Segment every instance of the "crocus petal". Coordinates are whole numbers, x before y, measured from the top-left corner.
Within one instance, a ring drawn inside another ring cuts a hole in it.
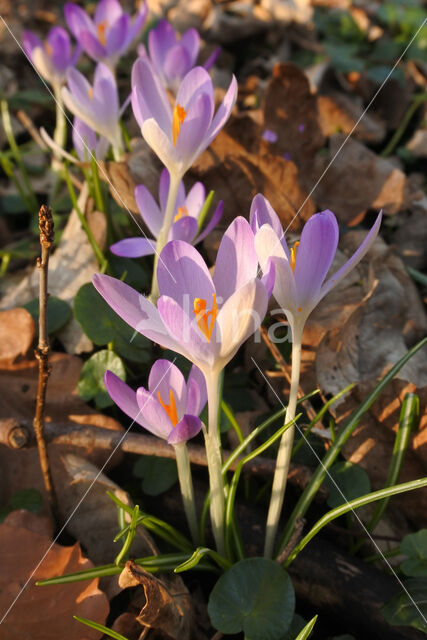
[[[75,116],[87,124],[91,129],[97,130],[97,123],[93,115],[90,105],[83,104],[82,102],[76,100],[66,87],[63,87],[62,92],[62,97],[65,105],[71,112]]]
[[[92,87],[86,79],[80,72],[73,68],[70,68],[67,73],[67,83],[71,94],[75,97],[76,101],[89,108],[91,108],[91,93]]]
[[[170,182],[170,176],[168,171],[165,167],[161,173],[159,183],[159,195],[160,209],[164,212],[166,208]],[[183,189],[183,183],[181,182],[182,187]]]
[[[118,0],[101,0],[97,5],[94,18],[96,24],[105,22],[108,26],[115,22],[122,16],[123,12],[122,8]]]
[[[175,351],[177,346],[175,342],[169,335],[168,331],[164,325],[156,307],[143,296],[126,284],[116,279],[104,274],[95,274],[92,281],[96,289],[113,310],[126,322],[137,331],[152,341]]]
[[[191,28],[184,33],[181,38],[181,44],[188,52],[190,57],[191,65],[195,64],[199,53],[200,45],[200,37],[199,33],[195,28]]]
[[[190,103],[194,101],[199,94],[206,94],[210,99],[212,106],[212,111],[214,107],[214,101],[212,81],[208,73],[204,68],[199,66],[190,70],[181,82],[176,98],[176,103],[182,106],[187,111]]]
[[[160,403],[156,395],[148,391],[142,387],[137,390],[136,395],[137,401],[141,414],[144,428],[158,437],[166,440],[174,426],[165,410]]]
[[[187,402],[186,413],[199,416],[207,402],[207,393],[205,377],[200,369],[195,365],[192,366],[187,382]]]
[[[128,35],[126,44],[126,48],[131,44],[140,33],[144,25],[148,10],[146,3],[140,5],[139,9],[132,20],[128,30]]]
[[[62,74],[56,70],[49,55],[47,53],[44,47],[37,47],[33,49],[32,56],[32,61],[35,67],[39,73],[48,83],[53,84],[59,81],[60,83],[62,80]]]
[[[266,269],[261,279],[262,282],[267,291],[268,299],[271,295],[272,294],[275,282],[276,272],[274,261],[273,262],[270,258],[267,262]]]
[[[150,30],[148,37],[148,46],[151,59],[157,70],[162,70],[165,55],[168,49],[172,47],[176,44],[176,38],[174,30],[168,21],[161,19],[155,29]]]
[[[374,243],[378,234],[382,218],[382,212],[380,212],[374,224],[362,243],[348,261],[335,273],[327,280],[321,288],[316,304],[335,286],[346,277],[346,276],[363,258]]]
[[[204,229],[195,240],[194,245],[200,242],[214,229],[221,219],[223,214],[224,206],[223,201],[220,201],[218,204],[216,209],[210,220]]]
[[[121,257],[136,258],[154,254],[156,249],[156,241],[146,238],[136,237],[126,238],[117,242],[110,246],[110,250],[113,254]]]
[[[38,36],[32,32],[28,30],[24,30],[22,34],[22,45],[27,56],[32,60],[32,56],[33,50],[37,47],[43,47],[43,44],[41,40]]]
[[[206,148],[218,134],[230,116],[237,98],[237,92],[238,90],[237,81],[234,74],[232,80],[225,96],[214,117],[208,132],[206,143],[204,148]]]
[[[87,30],[79,32],[79,40],[84,50],[89,56],[95,60],[100,60],[106,57],[106,49],[92,32]]]
[[[79,39],[80,32],[85,31],[91,32],[96,36],[96,31],[93,22],[85,11],[81,7],[74,3],[69,2],[65,4],[64,13],[68,28],[77,40]]]
[[[206,194],[204,185],[200,182],[196,182],[190,190],[187,195],[185,199],[185,205],[189,215],[193,217],[197,218],[200,211],[205,201],[205,194]]]
[[[203,66],[208,72],[215,63],[221,52],[221,47],[219,46],[214,49],[214,50],[204,63]]]
[[[130,25],[130,18],[128,14],[123,13],[111,26],[107,33],[106,46],[107,55],[109,55],[122,52],[126,44],[127,36]]]
[[[114,75],[108,66],[103,63],[98,63],[95,70],[93,87],[94,95],[102,104],[104,108],[108,113],[113,123],[118,119],[119,106],[118,99],[118,94],[116,81]]]
[[[166,80],[169,85],[173,85],[175,79],[179,81],[190,71],[192,64],[189,52],[179,43],[177,43],[167,51],[163,63],[162,70]]]
[[[312,308],[331,265],[336,252],[339,236],[338,224],[333,213],[329,211],[325,211],[312,216],[304,226],[297,251],[294,275],[299,306],[303,308]]]
[[[176,146],[177,153],[188,167],[192,165],[194,161],[199,154],[202,147],[204,150],[204,140],[212,118],[213,108],[213,104],[210,98],[207,94],[200,94],[190,105],[185,119],[181,126]]]
[[[148,383],[148,390],[157,398],[160,396],[165,405],[170,405],[170,391],[173,392],[177,412],[178,420],[182,418],[186,411],[187,401],[187,386],[183,375],[176,365],[165,359],[159,359],[153,365],[150,372]]]
[[[278,216],[267,199],[261,194],[257,194],[252,201],[249,220],[254,234],[265,224],[269,225],[273,228],[283,247],[288,258],[290,259],[289,252],[282,228],[282,225]]]
[[[157,238],[163,223],[164,214],[159,208],[156,202],[148,189],[144,185],[140,185],[135,188],[134,196],[140,213],[143,220],[155,238]]]
[[[221,241],[217,256],[214,275],[213,279],[217,293],[221,297],[223,301],[227,300],[231,294],[239,288],[243,286],[250,280],[256,277],[257,272],[258,260],[255,249],[253,233],[248,223],[243,217],[239,216],[230,224]]]
[[[120,409],[133,420],[142,426],[144,426],[140,409],[137,402],[136,392],[111,371],[107,370],[104,376],[104,382],[108,393],[111,398]]]
[[[141,129],[142,135],[147,143],[153,150],[170,172],[174,171],[177,175],[182,176],[188,166],[183,166],[183,162],[176,149],[171,142],[170,138],[166,134],[160,127],[156,120],[151,118],[143,122]],[[133,93],[132,95],[132,105],[134,104]]]
[[[133,91],[132,106],[134,106],[134,99],[137,105],[137,109],[133,111],[141,128],[143,122],[151,118],[155,118],[161,128],[166,131],[171,135],[172,123],[172,110],[166,93],[151,65],[148,59],[142,57],[137,59],[132,68],[132,85]]]
[[[74,118],[74,121],[72,129],[72,136],[73,144],[78,156],[81,161],[89,161],[91,156],[91,152],[96,149],[98,142],[96,134],[88,125],[78,118]]]
[[[267,292],[262,282],[257,279],[253,279],[233,293],[225,302],[219,312],[216,320],[220,333],[220,350],[218,357],[224,367],[235,354],[240,346],[244,342],[258,329],[264,318],[267,310],[268,300]]]
[[[160,294],[168,296],[174,299],[182,306],[187,305],[187,312],[192,319],[193,316],[193,303],[195,297],[201,298],[207,301],[207,305],[211,304],[215,290],[210,273],[201,255],[192,245],[179,240],[175,240],[166,244],[160,255],[157,272]]]
[[[198,227],[197,220],[190,216],[184,216],[172,224],[169,232],[169,236],[168,240],[181,240],[187,243],[192,243],[197,233]]]
[[[70,38],[67,31],[61,27],[55,27],[51,29],[47,38],[47,42],[51,49],[51,58],[54,65],[59,71],[65,71],[68,66],[69,66],[71,57],[71,45]]]
[[[196,436],[200,431],[202,427],[202,422],[197,416],[191,415],[185,415],[182,419],[170,433],[167,440],[169,444],[174,445],[184,442]]]

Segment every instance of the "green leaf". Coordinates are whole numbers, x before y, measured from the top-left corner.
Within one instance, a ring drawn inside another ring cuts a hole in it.
[[[408,557],[408,558],[401,563],[401,569],[405,575],[413,577],[427,577],[427,529],[422,529],[416,533],[406,535],[403,539],[401,545],[401,552]]]
[[[155,456],[142,456],[135,463],[133,470],[135,476],[142,479],[142,488],[145,494],[155,496],[165,492],[176,483],[178,478],[176,461],[172,459],[162,458]]]
[[[370,479],[365,470],[359,466],[350,462],[342,461],[332,466],[329,471],[329,475],[326,478],[325,482],[329,490],[329,495],[327,501],[328,506],[334,508],[339,506],[346,502],[367,494],[371,491]]]
[[[224,634],[235,634],[243,631],[247,640],[277,640],[289,627],[293,618],[295,603],[295,594],[289,575],[282,569],[278,563],[266,558],[248,558],[240,561],[220,577],[210,595],[208,606],[208,612],[213,626]]]
[[[31,488],[27,488],[29,489],[24,489],[17,492],[13,495],[9,502],[9,506],[11,507],[11,510],[19,510],[24,509],[35,513],[39,511],[42,506],[43,501],[42,496],[38,490]]]
[[[307,623],[301,615],[295,614],[293,618],[290,626],[284,636],[280,636],[280,640],[297,640],[298,635],[305,627]]]
[[[295,640],[306,640],[310,636],[318,617],[316,614],[307,624],[301,631],[298,635]]]
[[[26,204],[22,197],[18,194],[7,194],[2,197],[0,203],[0,215],[10,215],[17,214],[26,213]]]
[[[103,625],[87,619],[74,615],[74,619],[89,627],[101,632],[109,637],[113,638],[115,640],[129,640],[119,633],[112,630],[108,628]]]
[[[117,315],[98,293],[91,283],[87,283],[80,288],[74,300],[74,314],[86,335],[97,345],[105,345],[113,342],[115,351],[121,356],[129,360],[136,361],[141,363],[148,362],[150,356],[151,342],[134,330]]]
[[[69,320],[71,318],[72,312],[70,305],[66,302],[56,297],[49,296],[47,304],[47,326],[49,335],[55,333],[65,325]],[[37,297],[22,305],[31,314],[36,324],[38,328],[39,314],[39,300]]]
[[[107,369],[111,371],[124,381],[125,379],[125,368],[123,362],[119,356],[110,350],[102,350],[91,356],[85,363],[82,368],[77,387],[78,392],[81,398],[86,401],[94,399],[97,408],[101,409],[112,405],[113,402],[107,392],[104,382],[104,374]]]
[[[410,578],[404,582],[405,592],[401,589],[391,600],[382,607],[381,611],[384,617],[389,624],[395,626],[411,626],[427,633],[427,623],[424,621],[427,617],[427,578]]]

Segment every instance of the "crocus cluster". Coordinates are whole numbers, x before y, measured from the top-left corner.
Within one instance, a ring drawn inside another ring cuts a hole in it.
[[[75,66],[81,54],[81,48],[78,44],[73,50],[68,32],[63,27],[53,27],[44,42],[35,34],[28,30],[23,30],[22,43],[23,47],[26,54],[44,80],[45,80],[54,88],[60,87],[65,82],[67,71]]]

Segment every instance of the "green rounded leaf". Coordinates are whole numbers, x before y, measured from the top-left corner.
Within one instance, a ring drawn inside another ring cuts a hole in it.
[[[110,350],[102,350],[91,356],[85,363],[82,368],[77,388],[80,397],[86,401],[94,399],[97,408],[101,409],[114,404],[107,392],[104,382],[104,374],[107,369],[111,371],[124,381],[125,379],[125,368],[123,362],[119,356]]]
[[[325,481],[329,490],[329,494],[327,502],[331,508],[335,508],[347,502],[369,493],[371,490],[370,480],[366,471],[359,466],[350,462],[341,461],[331,467]]]
[[[48,334],[53,334],[63,327],[69,320],[71,318],[72,312],[70,305],[65,301],[53,296],[49,296],[47,304],[47,324]],[[37,297],[22,305],[32,316],[38,330],[39,312],[39,300]]]
[[[247,640],[278,640],[284,635],[292,622],[295,604],[295,594],[289,575],[277,562],[264,558],[249,558],[239,562],[221,576],[211,593],[208,606],[208,612],[213,626],[224,634],[235,634],[243,631]]]
[[[405,590],[399,589],[398,593],[387,603],[382,607],[381,611],[388,624],[396,626],[411,626],[427,633],[427,624],[425,621],[427,618],[427,578],[410,578],[404,582]]]
[[[416,533],[407,535],[402,539],[401,548],[402,553],[408,557],[401,564],[401,569],[405,575],[413,577],[427,577],[427,529],[422,529]]]
[[[133,472],[135,476],[142,479],[142,488],[145,494],[154,496],[159,495],[173,486],[177,481],[178,477],[176,461],[173,459],[162,458],[154,456],[141,456],[134,465]]]

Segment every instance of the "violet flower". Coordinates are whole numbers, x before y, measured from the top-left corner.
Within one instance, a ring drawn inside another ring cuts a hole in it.
[[[78,157],[80,161],[85,162],[90,161],[92,152],[95,154],[96,159],[100,161],[104,159],[108,149],[109,143],[107,139],[103,136],[99,135],[84,122],[75,116],[72,131],[72,141]]]
[[[168,96],[148,58],[142,56],[134,64],[132,72],[132,106],[135,117],[140,127],[143,137],[169,171],[172,178],[180,179],[197,158],[209,145],[219,132],[229,118],[237,96],[237,83],[234,76],[223,100],[215,115],[213,87],[208,71],[201,67],[195,67],[185,76],[178,90],[174,106],[171,106]]]
[[[171,362],[161,359],[153,363],[148,380],[148,389],[141,387],[134,391],[111,371],[107,371],[104,378],[106,388],[110,396],[122,411],[147,430],[174,446],[181,490],[185,512],[194,543],[199,544],[199,534],[190,464],[186,442],[200,432],[202,425],[199,416],[206,403],[207,397],[205,382],[201,371],[193,365],[186,383],[181,371]]]
[[[68,87],[63,87],[62,96],[65,104],[70,111],[90,128],[106,138],[112,146],[116,157],[120,157],[123,150],[122,134],[119,122],[120,115],[117,85],[113,73],[105,64],[99,63],[95,70],[93,87],[91,86],[85,77],[75,69],[69,69],[67,76]]]
[[[155,28],[151,29],[148,36],[148,54],[144,45],[138,45],[138,56],[148,55],[155,71],[165,87],[171,89],[175,94],[178,90],[179,86],[186,74],[195,66],[200,51],[200,36],[196,29],[192,28],[184,32],[180,39],[168,20],[161,19]],[[220,51],[218,47],[203,66],[207,71],[213,65]]]
[[[133,18],[124,12],[118,0],[100,0],[97,6],[93,20],[80,6],[74,3],[66,3],[64,10],[66,22],[70,30],[85,52],[93,59],[98,62],[103,62],[113,69],[117,63],[118,59],[125,53],[131,44],[140,33],[143,27],[147,12],[147,8],[144,2]]]
[[[25,52],[39,73],[51,86],[56,87],[62,85],[65,81],[67,70],[75,66],[80,56],[81,52],[80,46],[76,46],[73,51],[69,35],[67,31],[61,27],[53,27],[49,32],[45,41],[42,41],[39,37],[29,30],[23,30],[22,43]]]
[[[97,290],[118,315],[135,329],[150,339],[183,355],[200,368],[205,376],[209,406],[209,428],[205,435],[211,494],[211,521],[218,551],[224,554],[224,493],[220,444],[218,435],[219,377],[222,370],[235,354],[242,343],[257,330],[266,313],[269,295],[274,283],[274,267],[269,270],[262,281],[257,278],[258,261],[255,249],[253,232],[245,219],[238,217],[231,224],[224,235],[219,248],[213,277],[200,254],[193,246],[180,240],[173,240],[164,247],[159,260],[157,272],[160,296],[156,306],[125,283],[104,274],[96,274],[92,281]]]
[[[220,201],[211,219],[202,232],[198,235],[199,225],[199,217],[205,201],[205,189],[201,182],[196,182],[186,195],[184,185],[181,180],[178,190],[174,213],[173,222],[168,233],[168,240],[184,240],[192,244],[196,244],[203,240],[218,223],[221,218],[224,204]],[[149,229],[153,237],[157,240],[164,221],[169,190],[170,178],[167,169],[162,170],[159,185],[159,206],[145,186],[140,185],[135,188],[135,197],[141,217]],[[119,241],[111,246],[110,250],[116,255],[126,257],[139,257],[155,253],[156,242],[152,239],[139,237],[131,237]]]

